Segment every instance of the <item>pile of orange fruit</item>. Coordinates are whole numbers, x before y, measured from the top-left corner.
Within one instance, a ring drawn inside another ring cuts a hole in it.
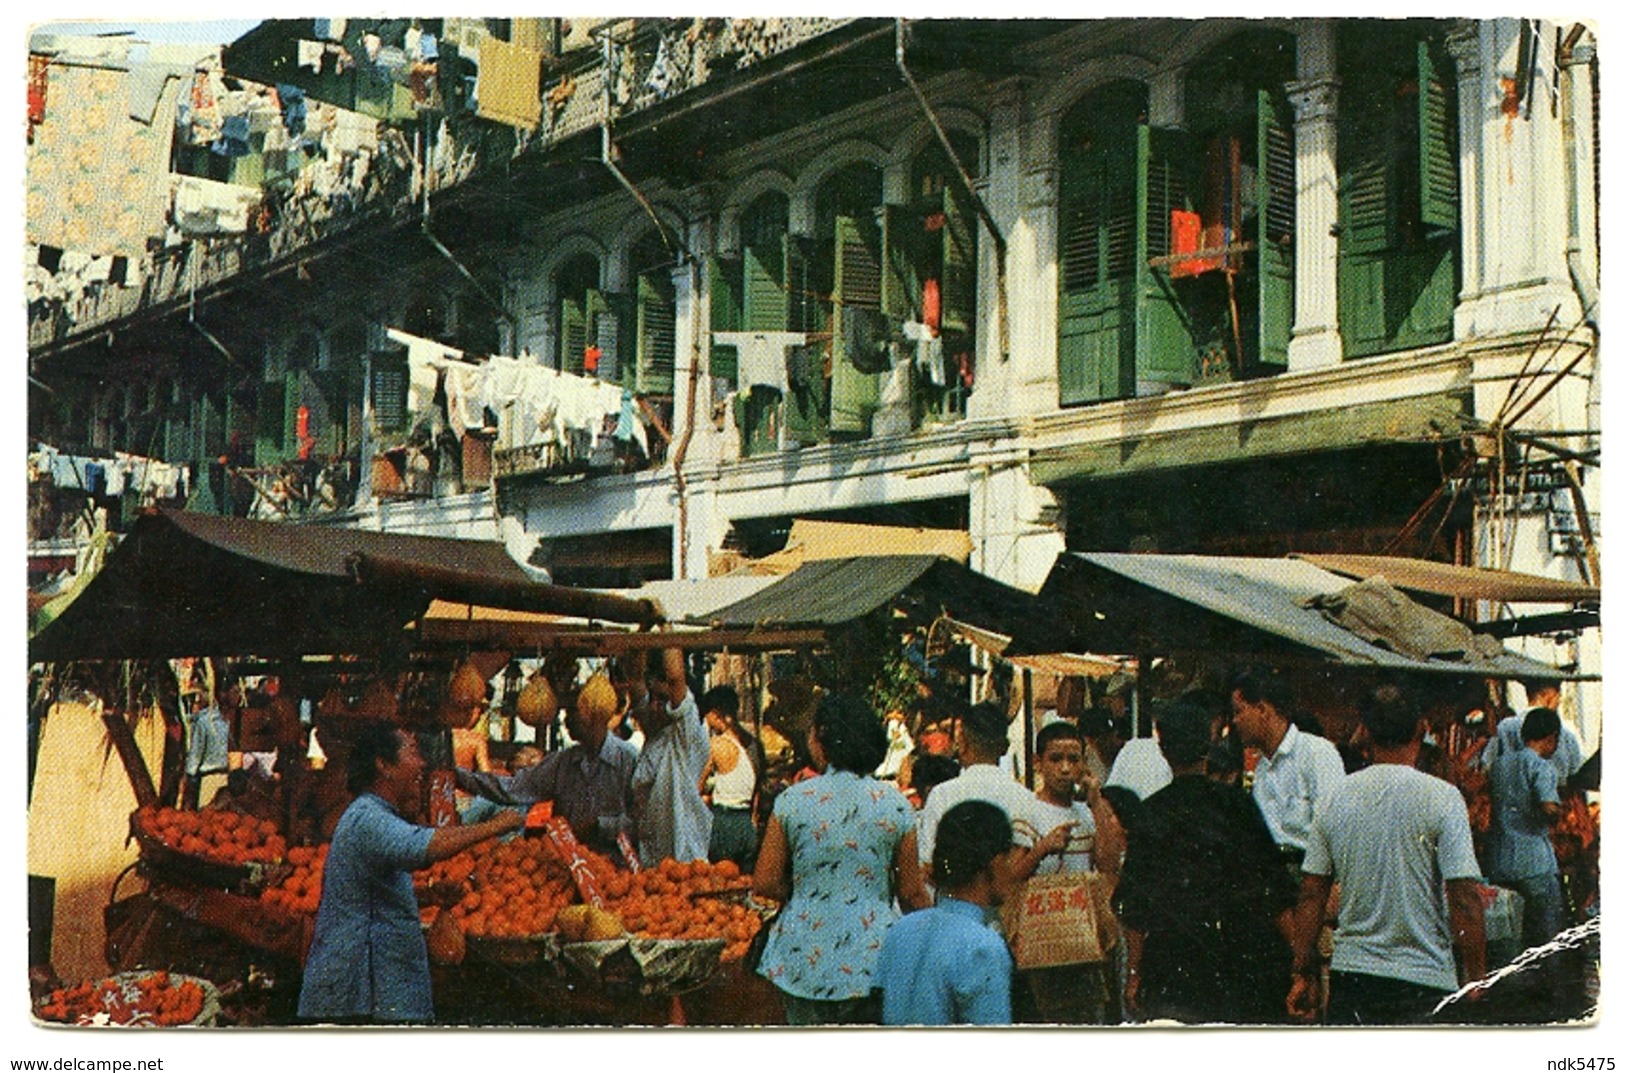
[[[451,864],[466,856],[469,862],[453,864],[451,875],[466,871],[466,890],[450,910],[465,935],[488,938],[521,938],[537,936],[554,930],[554,919],[559,911],[578,899],[566,865],[559,861],[541,839],[516,839],[505,842],[485,842],[443,863]]]
[[[239,865],[251,862],[271,863],[282,859],[287,848],[285,841],[274,823],[223,809],[196,811],[181,810],[165,807],[146,806],[137,811],[134,822],[140,832],[179,853],[220,864]]]
[[[105,1023],[117,1025],[146,1025],[169,1026],[188,1024],[200,1015],[205,999],[204,989],[191,979],[173,980],[167,972],[159,970],[134,979],[108,978],[94,984],[86,982],[53,991],[40,1009],[40,1017],[52,1021],[75,1024],[95,1024],[105,1014]]]
[[[291,870],[273,883],[267,885],[260,895],[261,902],[269,906],[285,910],[313,914],[319,906],[324,865],[330,844],[323,843],[315,847],[299,846],[288,847],[285,858]]]
[[[749,884],[733,862],[723,861],[714,865],[704,860],[681,862],[667,858],[654,867],[637,873],[613,872],[602,882],[607,908],[616,914],[629,932],[643,937],[693,940],[722,938],[726,943],[721,959],[728,962],[743,957],[761,924],[760,916],[737,899],[705,895],[738,891]]]
[[[516,839],[504,842],[489,841],[414,873],[414,882],[426,926],[447,912],[464,935],[479,938],[532,938],[555,931],[559,911],[582,900],[568,869],[544,839]],[[608,859],[584,848],[580,849],[605,902],[604,908],[618,917],[628,933],[651,939],[724,939],[723,961],[741,958],[761,925],[760,916],[735,896],[748,887],[749,879],[731,862],[665,860],[639,873],[620,870]],[[319,904],[322,870],[328,846],[291,847],[286,854],[292,871],[262,893],[262,901],[279,908],[313,914]]]

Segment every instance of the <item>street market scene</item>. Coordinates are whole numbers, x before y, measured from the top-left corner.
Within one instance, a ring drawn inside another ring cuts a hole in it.
[[[1600,89],[1594,27],[1544,19],[377,18],[34,25],[29,33],[25,290],[28,334],[27,1021],[67,1041],[98,1028],[527,1028],[1385,1026],[1597,1026],[1601,1015]]]

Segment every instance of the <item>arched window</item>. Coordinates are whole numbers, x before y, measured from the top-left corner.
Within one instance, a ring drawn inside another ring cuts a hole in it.
[[[1057,139],[1060,191],[1058,221],[1058,328],[1060,401],[1065,406],[1133,394],[1136,349],[1137,249],[1140,216],[1140,147],[1147,104],[1147,89],[1140,83],[1116,82],[1098,89],[1079,101],[1060,122]]]
[[[789,198],[779,191],[761,194],[745,208],[739,219],[740,257],[711,259],[711,331],[716,332],[790,332],[792,265],[803,265],[802,252],[788,230]],[[776,450],[784,392],[773,385],[789,378],[771,370],[766,377],[771,383],[755,383],[760,377],[748,369],[742,378],[736,346],[718,344],[711,348],[711,372],[715,391],[719,393],[737,387],[741,395],[735,400],[735,419],[741,433],[741,453],[748,456]],[[811,393],[803,384],[802,392],[813,411]],[[764,351],[770,358],[776,356],[772,348]]]
[[[613,334],[613,317],[605,318],[611,307],[599,289],[600,269],[598,259],[585,253],[568,259],[554,272],[554,283],[557,314],[556,320],[554,368],[579,375],[588,372],[614,379],[614,346],[609,347],[610,359],[605,361],[604,343],[609,341],[601,330],[601,322],[608,320]]]
[[[1339,221],[1338,308],[1345,356],[1357,357],[1448,341],[1452,336],[1454,307],[1459,288],[1458,157],[1454,68],[1443,46],[1443,24],[1423,20],[1342,22],[1338,25],[1339,125],[1338,137]]]
[[[906,333],[918,337],[920,380],[919,396],[924,412],[938,418],[964,414],[964,400],[974,383],[978,225],[973,204],[946,152],[935,139],[917,154],[911,166],[909,200],[903,205],[887,206],[885,220],[886,268],[882,281],[884,307],[888,314],[915,326]],[[955,131],[949,136],[955,155],[974,180],[979,169],[980,143],[974,136]]]
[[[828,336],[828,429],[833,438],[867,437],[880,394],[882,374],[891,368],[885,340],[889,334],[882,307],[882,269],[884,245],[881,220],[882,176],[879,167],[855,163],[838,170],[825,179],[815,194],[815,235],[807,276],[811,288],[806,301],[798,302],[804,329]]]
[[[1186,131],[1154,144],[1153,177],[1165,172],[1172,177],[1171,196],[1184,184],[1184,203],[1148,217],[1151,228],[1166,227],[1166,237],[1154,236],[1152,252],[1166,247],[1168,302],[1152,306],[1153,349],[1175,359],[1152,371],[1159,378],[1177,383],[1192,373],[1187,361],[1195,359],[1194,377],[1203,381],[1251,377],[1284,369],[1293,318],[1292,236],[1295,226],[1295,167],[1291,117],[1283,86],[1295,76],[1295,38],[1279,31],[1257,30],[1234,35],[1198,58],[1186,85]]]
[[[672,274],[677,255],[668,247],[658,231],[651,228],[630,250],[629,266],[634,289],[629,327],[634,348],[634,362],[627,372],[632,378],[624,381],[641,395],[670,396],[674,388],[676,303]]]
[[[1059,325],[1061,402],[1074,404],[1257,375],[1283,369],[1293,320],[1291,234],[1295,221],[1292,129],[1283,87],[1295,70],[1293,38],[1273,31],[1247,31],[1208,51],[1190,67],[1182,128],[1157,127],[1148,122],[1146,88],[1122,81],[1098,89],[1073,108],[1060,124]]]

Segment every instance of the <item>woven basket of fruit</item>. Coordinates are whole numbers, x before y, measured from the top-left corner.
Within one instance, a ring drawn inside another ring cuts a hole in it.
[[[86,1027],[206,1027],[214,1024],[220,1012],[219,992],[214,984],[201,978],[162,971],[137,971],[122,972],[93,983],[85,982],[53,991],[35,1006],[36,1017],[45,1022]]]

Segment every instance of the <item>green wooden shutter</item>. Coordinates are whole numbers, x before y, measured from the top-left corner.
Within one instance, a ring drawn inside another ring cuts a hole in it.
[[[867,342],[854,336],[869,315],[879,316],[881,271],[878,236],[857,217],[836,217],[834,259],[834,311],[831,330],[832,364],[830,411],[830,429],[834,432],[867,434],[880,390],[880,376],[873,371],[873,356],[865,352]]]
[[[786,291],[789,303],[789,331],[814,332],[824,330],[824,321],[819,304],[810,286],[810,264],[805,239],[787,233],[783,238]]]
[[[1137,183],[1139,205],[1134,260],[1136,279],[1135,363],[1130,378],[1118,384],[1122,395],[1132,395],[1141,381],[1188,385],[1197,379],[1201,364],[1193,329],[1168,268],[1149,266],[1149,259],[1171,253],[1172,211],[1190,209],[1188,169],[1194,155],[1190,138],[1184,132],[1141,125],[1138,130]]]
[[[613,383],[626,383],[626,363],[624,359],[622,341],[624,334],[623,324],[626,318],[620,296],[609,294],[590,288],[586,293],[583,304],[585,331],[584,346],[595,346],[601,351],[596,373],[598,379]]]
[[[1293,256],[1296,219],[1295,157],[1291,118],[1282,95],[1267,89],[1258,92],[1257,120],[1258,124],[1256,169],[1258,297],[1259,301],[1257,360],[1265,366],[1285,366],[1294,318],[1294,267]]]
[[[372,411],[374,428],[381,434],[405,432],[408,422],[409,373],[406,355],[401,353],[374,352],[371,356],[373,387]]]
[[[918,210],[895,205],[885,205],[882,214],[882,246],[884,253],[882,264],[880,307],[890,317],[900,320],[916,319],[920,316],[922,271],[920,238],[923,234],[923,218]]]
[[[1392,38],[1367,40],[1348,30],[1339,43],[1343,89],[1339,115],[1339,243],[1338,308],[1345,355],[1359,357],[1448,341],[1453,335],[1453,313],[1459,287],[1456,158],[1449,102],[1450,76],[1430,39],[1412,39],[1396,54]]]
[[[1381,70],[1367,71],[1364,78],[1344,78],[1340,96],[1338,142],[1339,170],[1339,249],[1345,253],[1365,253],[1385,250],[1393,245],[1392,221],[1393,215],[1390,172],[1394,155],[1394,88],[1392,76]]]
[[[261,383],[259,388],[256,426],[254,463],[257,468],[278,464],[286,458],[287,392],[285,380],[280,379]]]
[[[1452,144],[1454,133],[1449,95],[1434,41],[1425,39],[1417,42],[1419,105],[1421,220],[1425,227],[1435,231],[1455,232],[1458,228],[1458,190],[1456,153]]]
[[[824,442],[829,434],[830,381],[825,371],[821,348],[815,342],[807,347],[811,366],[805,382],[790,384],[791,391],[781,404],[781,418],[787,439],[804,446]],[[830,319],[823,301],[811,286],[812,270],[809,239],[787,233],[784,237],[786,290],[790,301],[790,331],[822,334],[829,328]]]
[[[976,308],[976,260],[977,220],[966,196],[951,182],[941,198],[945,220],[942,230],[942,269],[941,290],[943,331],[969,334],[974,331]]]
[[[710,327],[711,332],[741,331],[743,322],[741,295],[743,266],[741,261],[714,256],[709,259]],[[737,348],[712,342],[709,352],[709,371],[713,379],[738,384],[738,363]]]
[[[751,331],[786,331],[790,318],[790,302],[786,287],[786,246],[781,238],[770,245],[751,245],[745,247],[740,268],[742,275],[741,286],[742,328]]]
[[[636,391],[646,395],[669,395],[673,389],[675,358],[675,292],[668,273],[656,271],[639,275],[636,299]]]
[[[1137,182],[1138,160],[1136,129],[1130,115],[1113,113],[1096,132],[1089,148],[1065,154],[1062,161],[1059,248],[1059,289],[1058,357],[1062,405],[1070,405],[1117,397],[1132,392],[1135,336],[1135,255],[1140,199]]]
[[[583,301],[565,297],[560,303],[558,339],[559,343],[559,370],[579,375],[583,370],[583,354],[587,344],[587,321]]]

